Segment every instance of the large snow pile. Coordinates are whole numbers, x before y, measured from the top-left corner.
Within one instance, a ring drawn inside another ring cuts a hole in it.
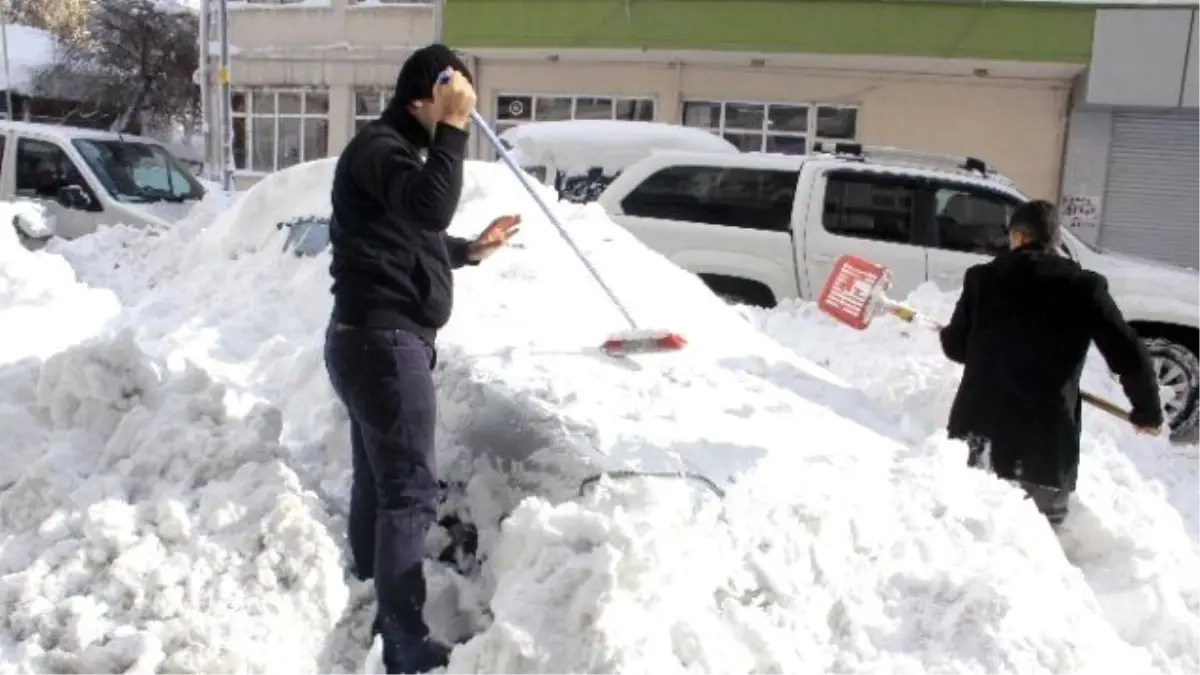
[[[560,205],[560,216],[640,320],[684,333],[692,343],[684,353],[612,361],[595,350],[608,332],[623,328],[618,315],[511,177],[500,166],[472,163],[453,232],[471,235],[501,212],[524,215],[520,245],[457,275],[456,315],[439,340],[440,462],[453,488],[447,507],[480,527],[481,569],[430,562],[430,621],[443,638],[473,638],[453,652],[451,672],[800,671],[1194,671],[1197,667],[1196,546],[1162,492],[1148,492],[1136,467],[1098,478],[1129,530],[1092,522],[1108,513],[1089,500],[1080,521],[1114,536],[1090,545],[1109,577],[1073,567],[1044,521],[1014,488],[962,466],[963,449],[913,419],[927,397],[877,402],[845,380],[767,337],[687,275],[637,243],[593,206]],[[343,536],[349,469],[347,419],[329,389],[320,357],[329,304],[327,257],[285,254],[279,224],[328,213],[329,159],[271,175],[210,224],[197,214],[168,232],[137,234],[116,227],[55,247],[88,281],[115,291],[88,289],[68,278],[59,254],[26,252],[1,233],[0,315],[71,316],[122,300],[108,323],[57,340],[92,339],[65,349],[24,338],[0,364],[0,457],[19,456],[0,475],[0,671],[343,671],[364,668],[370,614],[370,586],[347,580]],[[723,501],[679,480],[606,482],[578,497],[578,481],[598,469],[625,468],[698,471],[730,487]],[[894,372],[885,348],[844,339],[838,363],[875,364],[882,378]],[[1124,430],[1090,421],[1089,431],[1113,445],[1133,443]],[[1091,461],[1085,472],[1108,472],[1111,465]],[[798,331],[821,325],[800,316]],[[1095,589],[1096,578],[1122,585]]]

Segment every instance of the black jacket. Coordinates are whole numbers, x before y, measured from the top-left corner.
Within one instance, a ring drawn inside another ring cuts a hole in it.
[[[408,330],[432,345],[440,328],[448,321],[454,300],[451,270],[467,263],[468,240],[445,235],[457,206],[462,186],[464,158],[468,136],[465,131],[446,125],[438,125],[431,143],[428,132],[406,111],[389,108],[381,118],[370,123],[351,140],[338,159],[333,181],[330,233],[335,321],[353,326]],[[427,159],[422,160],[420,150],[428,148]]]
[[[1144,425],[1159,425],[1163,422],[1156,380],[1148,354],[1115,305],[1103,277],[1051,252],[1025,249],[1002,254],[990,262],[970,268],[965,275],[962,294],[949,324],[940,333],[945,356],[966,366],[950,414],[948,432],[952,438],[980,437],[990,440],[990,462],[998,476],[1074,491],[1079,460],[1081,425],[1080,377],[1090,344],[1094,340],[1110,369],[1117,374],[1133,406],[1132,421]]]

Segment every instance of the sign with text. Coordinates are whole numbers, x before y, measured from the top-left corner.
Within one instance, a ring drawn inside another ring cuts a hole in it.
[[[1094,196],[1068,195],[1063,197],[1060,207],[1060,218],[1062,224],[1075,230],[1093,231],[1099,227],[1100,213],[1100,199]]]

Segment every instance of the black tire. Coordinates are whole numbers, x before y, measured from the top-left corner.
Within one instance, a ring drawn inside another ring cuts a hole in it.
[[[1147,338],[1143,341],[1151,357],[1163,397],[1164,415],[1173,441],[1193,440],[1200,418],[1198,412],[1200,400],[1200,360],[1194,352],[1182,344],[1163,338]]]

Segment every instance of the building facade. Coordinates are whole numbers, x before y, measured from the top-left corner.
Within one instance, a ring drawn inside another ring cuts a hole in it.
[[[710,129],[746,149],[803,153],[816,139],[842,139],[981,157],[1015,180],[1031,196],[1058,198],[1063,182],[1063,156],[1074,97],[1092,56],[1097,10],[1086,4],[927,2],[864,0],[742,0],[732,3],[686,0],[447,0],[440,14],[432,2],[318,0],[230,3],[235,160],[239,184],[298,162],[337,153],[358,126],[375,116],[387,99],[403,56],[438,35],[465,54],[476,77],[480,112],[501,129],[530,120],[615,118],[656,121]],[[491,157],[481,134],[474,134],[472,151],[476,157]],[[218,155],[210,142],[210,161]]]
[[[1200,262],[1200,124],[1198,117],[1197,60],[1197,8],[1192,7],[1108,8],[1097,10],[1092,58],[1088,71],[1076,80],[1069,123],[1062,184],[1064,214],[1079,235],[1104,248],[1195,268]]]

